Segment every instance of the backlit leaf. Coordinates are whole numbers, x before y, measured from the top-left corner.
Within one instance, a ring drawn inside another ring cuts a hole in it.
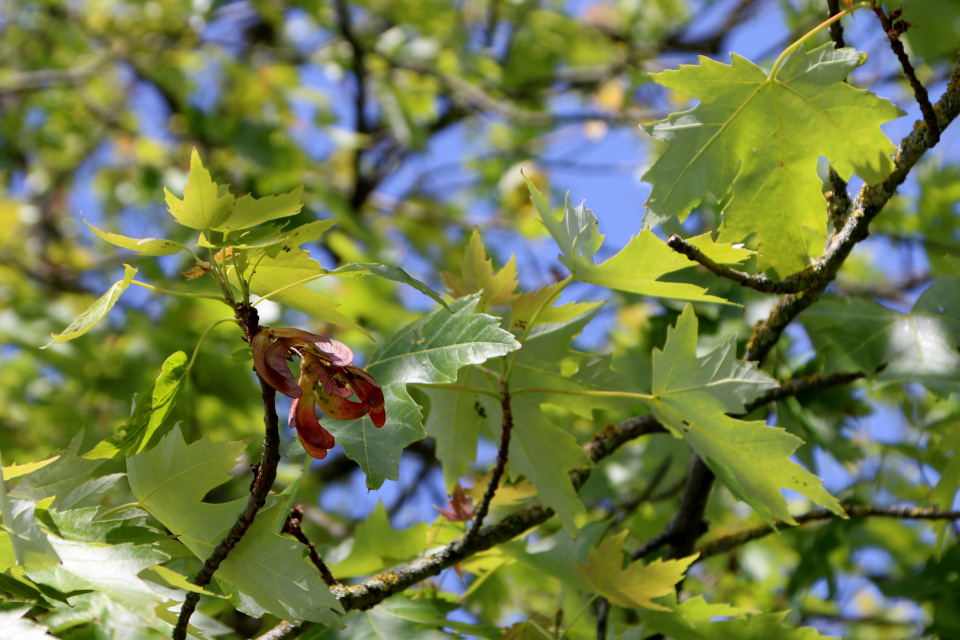
[[[222,223],[209,225],[213,230],[226,233],[255,226],[273,220],[297,215],[302,207],[302,200],[303,184],[292,191],[284,194],[266,196],[258,199],[250,195],[245,195],[236,200],[231,215]]]
[[[645,565],[640,562],[633,562],[623,569],[624,555],[622,549],[624,540],[629,532],[625,530],[601,543],[596,549],[591,551],[585,564],[576,562],[578,576],[591,587],[609,600],[611,604],[627,608],[642,607],[655,610],[669,610],[662,605],[651,599],[674,593],[676,583],[683,579],[685,571],[698,556],[697,554],[676,560],[655,560]]]
[[[47,348],[53,345],[69,341],[81,336],[90,330],[106,316],[129,285],[138,269],[124,264],[125,274],[123,279],[113,284],[108,291],[101,296],[98,300],[79,316],[60,334],[52,334],[53,340],[41,348]]]
[[[509,303],[518,297],[515,291],[518,285],[515,259],[512,255],[510,261],[498,272],[494,272],[492,260],[486,258],[486,251],[477,228],[475,227],[461,262],[461,276],[448,271],[442,272],[441,277],[454,299],[482,291],[480,306],[501,306]]]
[[[213,181],[209,172],[203,165],[197,150],[192,149],[190,171],[182,200],[165,188],[166,203],[170,212],[179,223],[190,228],[202,230],[220,227],[230,216],[233,210],[234,198],[225,187],[220,187]]]
[[[135,239],[112,233],[103,231],[91,225],[84,219],[84,223],[100,238],[113,245],[126,249],[134,251],[146,256],[162,256],[175,254],[184,249],[183,245],[173,241],[155,238]]]
[[[843,82],[849,73],[866,60],[864,55],[852,49],[835,50],[832,42],[809,52],[802,46],[787,57],[773,80],[759,66],[733,53],[731,66],[700,56],[700,65],[687,65],[652,75],[657,83],[700,100],[699,106],[643,128],[652,136],[669,143],[666,150],[642,178],[653,184],[643,225],[650,228],[676,215],[681,220],[709,194],[721,201],[729,195],[719,240],[738,242],[755,232],[759,234],[758,268],[762,271],[772,267],[782,276],[800,269],[822,251],[826,228],[826,204],[817,168],[818,158],[824,155],[842,178],[849,179],[854,172],[868,182],[875,182],[892,170],[893,146],[879,126],[904,114],[896,105]],[[805,228],[812,230],[813,245]]]

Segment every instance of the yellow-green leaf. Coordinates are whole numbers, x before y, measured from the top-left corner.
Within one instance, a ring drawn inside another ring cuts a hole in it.
[[[600,543],[597,549],[591,550],[587,563],[576,562],[577,575],[585,582],[615,605],[628,608],[641,607],[655,610],[666,611],[666,607],[656,603],[652,599],[673,593],[676,583],[683,579],[686,570],[699,554],[675,560],[655,560],[646,566],[637,561],[623,568],[624,555],[622,549],[628,531],[624,530],[612,538]]]
[[[202,164],[198,153],[195,148],[191,155],[191,166],[182,201],[165,188],[166,203],[170,212],[179,223],[193,229],[210,229],[219,227],[231,216],[234,204],[234,197],[230,195],[225,186],[219,186],[213,181],[209,172]]]
[[[296,215],[302,209],[302,200],[303,184],[292,191],[284,194],[272,195],[257,199],[250,195],[244,195],[238,199],[229,218],[220,224],[210,227],[217,231],[226,232],[249,228],[272,220]]]
[[[51,334],[53,340],[40,348],[47,348],[53,345],[69,341],[81,336],[93,328],[113,307],[122,294],[128,287],[138,269],[125,264],[125,274],[123,279],[117,282],[91,306],[79,316],[60,334]]]
[[[455,299],[481,291],[480,305],[502,306],[509,303],[518,297],[515,291],[518,285],[515,259],[513,255],[499,272],[494,271],[492,260],[486,258],[486,251],[476,226],[461,261],[461,276],[445,271],[441,275],[442,282],[450,289],[451,294]]]
[[[102,231],[83,219],[84,223],[99,237],[110,244],[148,256],[162,256],[175,254],[184,249],[183,245],[176,242],[164,239],[152,238],[139,239],[126,237],[118,234]]]

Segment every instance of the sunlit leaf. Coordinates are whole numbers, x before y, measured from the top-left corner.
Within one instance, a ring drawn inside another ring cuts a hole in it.
[[[709,194],[721,201],[729,194],[719,240],[737,242],[756,232],[759,236],[758,268],[762,271],[774,267],[781,276],[799,270],[822,251],[826,228],[826,204],[817,167],[818,159],[825,156],[842,178],[849,179],[853,173],[872,183],[891,171],[894,147],[880,129],[880,125],[905,114],[894,104],[844,82],[851,71],[865,62],[865,56],[853,49],[837,49],[830,43],[809,52],[802,46],[787,57],[774,79],[749,60],[733,53],[731,66],[700,56],[700,65],[685,65],[653,75],[655,82],[701,101],[697,107],[643,127],[651,135],[670,144],[642,178],[653,184],[643,225],[650,228],[676,215],[681,220]]]
[[[84,218],[84,223],[100,238],[113,245],[126,249],[134,251],[146,256],[162,256],[175,254],[184,249],[183,245],[169,240],[154,238],[137,239],[103,231],[91,225]]]
[[[61,334],[52,334],[53,340],[40,348],[47,348],[53,345],[69,341],[81,336],[86,333],[102,320],[113,307],[122,294],[128,287],[138,269],[124,264],[125,274],[122,280],[117,282],[90,307],[73,321]]]
[[[190,171],[182,200],[165,188],[166,203],[170,212],[179,223],[190,228],[202,230],[216,228],[222,225],[231,215],[234,205],[234,198],[225,187],[220,187],[213,181],[209,172],[203,165],[197,150],[193,149],[191,156]]]
[[[481,307],[486,305],[497,306],[508,304],[517,297],[515,291],[518,286],[515,257],[511,256],[510,261],[498,272],[494,272],[492,261],[486,258],[486,251],[476,226],[461,261],[461,276],[447,271],[441,273],[441,278],[454,298],[458,298],[482,291],[480,302]]]
[[[577,572],[580,578],[615,605],[628,608],[639,607],[656,610],[668,610],[662,604],[654,603],[652,599],[673,593],[676,583],[682,580],[689,565],[697,558],[697,554],[676,560],[655,560],[645,565],[640,562],[633,562],[623,569],[624,557],[622,550],[624,540],[629,532],[625,530],[601,543],[597,549],[590,552],[588,561],[584,564],[577,562]]]

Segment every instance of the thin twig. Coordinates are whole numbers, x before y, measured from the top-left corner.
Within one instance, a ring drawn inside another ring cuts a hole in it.
[[[261,386],[264,409],[264,421],[266,430],[263,445],[261,462],[245,508],[225,538],[219,543],[192,582],[202,588],[209,583],[222,562],[251,526],[258,511],[265,503],[268,494],[276,478],[277,467],[280,459],[279,422],[275,405],[276,391],[258,376]],[[173,633],[174,640],[185,640],[190,619],[199,600],[199,593],[189,592],[180,610],[178,621]]]
[[[339,584],[317,551],[315,545],[302,531],[301,526],[304,511],[302,505],[296,505],[291,508],[291,512],[286,521],[283,528],[283,532],[291,534],[300,542],[308,547],[310,560],[316,567],[320,573],[322,578],[327,585],[331,587]]]
[[[799,279],[791,279],[792,276],[782,280],[776,280],[760,275],[752,275],[718,263],[707,256],[697,247],[682,238],[676,234],[672,234],[667,240],[667,245],[673,250],[686,256],[692,261],[696,262],[716,275],[735,282],[742,286],[766,293],[797,293],[809,286],[809,282]]]
[[[471,528],[465,537],[465,543],[469,543],[478,535],[505,470],[509,454],[509,448],[513,422],[509,384],[505,379],[501,379],[500,387],[502,398],[501,404],[502,412],[502,426],[501,441],[494,469],[482,500],[479,506]]]
[[[795,379],[784,382],[780,386],[770,390],[761,397],[745,406],[745,413],[749,413],[753,410],[770,402],[775,402],[787,397],[792,397],[820,391],[844,385],[866,377],[866,372],[838,372],[831,374],[816,374]]]
[[[941,511],[937,508],[863,506],[857,505],[844,505],[843,509],[850,518],[885,517],[900,519],[947,520],[960,520],[960,511]],[[775,528],[765,525],[725,536],[701,545],[697,550],[700,554],[698,562],[710,557],[727,552],[754,540],[762,538],[774,532],[793,527],[793,525],[777,520]],[[825,509],[820,509],[795,517],[797,525],[836,518],[837,514]]]
[[[889,18],[882,8],[874,4],[873,9],[883,28],[893,51],[899,60],[904,73],[912,88],[928,128],[927,133],[929,145],[933,146],[939,142],[940,134],[940,129],[937,117],[931,104],[926,90],[917,78],[903,45],[899,38],[909,28],[913,25],[903,20],[896,21],[902,13],[902,9],[893,10]]]

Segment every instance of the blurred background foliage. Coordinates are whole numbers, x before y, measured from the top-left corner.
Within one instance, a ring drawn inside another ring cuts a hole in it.
[[[0,447],[5,465],[46,458],[83,429],[85,449],[113,432],[174,350],[191,352],[201,332],[224,312],[213,302],[129,291],[105,323],[79,341],[39,350],[131,263],[154,285],[177,290],[191,264],[181,257],[141,259],[100,242],[80,220],[133,237],[187,238],[165,213],[163,187],[180,192],[192,147],[198,149],[217,181],[258,197],[304,186],[305,207],[293,224],[333,217],[341,224],[314,249],[327,269],[348,261],[393,263],[440,289],[439,272],[455,271],[475,225],[500,265],[516,252],[522,287],[530,291],[564,276],[532,208],[519,168],[557,201],[567,188],[596,211],[611,254],[639,230],[646,188],[638,178],[660,150],[637,127],[691,104],[651,83],[646,74],[708,56],[727,61],[731,50],[766,65],[790,42],[826,18],[829,0],[240,0],[34,0],[0,3]],[[933,564],[930,526],[887,521],[841,522],[786,533],[700,565],[687,584],[693,593],[709,588],[719,601],[764,610],[792,607],[792,619],[857,638],[906,638],[928,627],[944,637],[960,636],[960,622],[946,613],[960,605]],[[908,383],[862,384],[783,402],[774,420],[808,441],[797,454],[844,502],[926,503],[960,436],[960,405]],[[904,312],[934,278],[959,272],[958,210],[960,187],[956,133],[949,129],[832,284],[834,293],[873,297]],[[357,466],[334,451],[300,487],[307,534],[336,560],[348,551],[335,549],[381,499],[395,527],[433,518],[431,504],[444,504],[443,478],[428,439],[407,450],[399,482],[367,495]],[[595,474],[581,494],[595,517],[628,521],[634,545],[659,531],[675,510],[690,455],[680,440],[657,438],[622,449]],[[231,355],[243,346],[236,333],[217,329],[205,342],[175,416],[189,438],[244,438],[260,434],[259,395],[248,363]],[[464,610],[494,625],[536,613],[552,619],[557,608],[580,609],[575,590],[561,580],[544,583],[551,556],[575,544],[554,522],[540,530],[544,551],[540,566],[508,548],[479,556],[463,568],[484,575],[465,590]],[[603,294],[581,283],[565,299],[607,299],[604,309],[581,338],[583,348],[612,352],[617,368],[640,384],[649,382],[651,349],[662,345],[682,306],[624,294]],[[905,38],[922,80],[936,98],[955,60],[960,30],[960,6],[953,0],[905,0],[905,18],[917,26]],[[893,100],[911,114],[885,128],[898,143],[919,113],[874,16],[865,11],[847,24],[846,41],[871,57],[849,80]],[[429,299],[370,278],[332,284],[343,311],[381,339],[430,308]],[[697,305],[703,349],[738,331],[743,342],[772,299],[701,274],[702,284],[746,308]],[[799,325],[784,336],[765,368],[782,380],[818,370],[817,353]],[[714,534],[737,530],[757,517],[719,488],[708,512]],[[719,207],[707,201],[687,222],[663,230],[688,236],[717,228]],[[264,304],[263,322],[331,334],[308,317]],[[582,440],[614,414],[595,418],[555,417]],[[374,346],[357,332],[334,334],[361,353]],[[240,635],[256,631],[256,620],[228,620]],[[300,463],[284,462],[280,486],[295,479]],[[478,470],[492,462],[494,445],[482,446]],[[458,578],[444,574],[441,586],[463,592]]]

